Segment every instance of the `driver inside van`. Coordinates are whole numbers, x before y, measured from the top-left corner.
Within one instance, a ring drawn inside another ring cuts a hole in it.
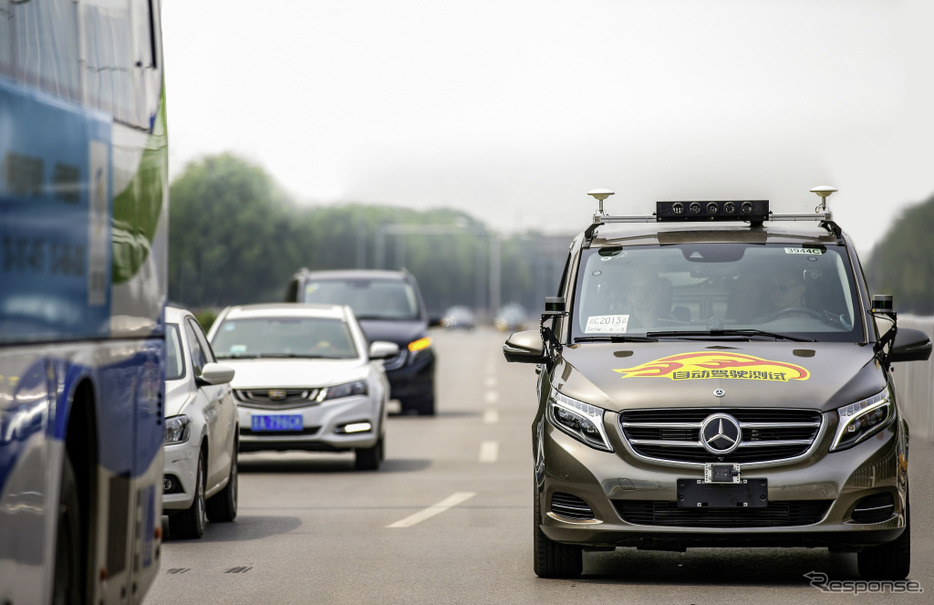
[[[806,287],[801,274],[793,270],[791,271],[777,272],[768,287],[769,295],[767,299],[772,314],[786,309],[805,307],[804,298]]]
[[[671,311],[670,304],[671,285],[669,281],[659,277],[656,272],[649,270],[642,270],[633,274],[624,284],[625,293],[623,309],[629,316],[629,327],[643,329],[655,325],[660,318],[670,318]]]

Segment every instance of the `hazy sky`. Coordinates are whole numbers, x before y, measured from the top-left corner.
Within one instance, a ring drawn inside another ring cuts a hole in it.
[[[270,3],[240,0],[164,0],[163,20],[172,176],[203,155],[231,151],[261,166],[299,201],[313,203],[363,202],[423,208],[442,206],[463,209],[502,233],[534,227],[548,232],[571,233],[586,227],[596,206],[585,192],[601,186],[618,192],[606,205],[611,213],[649,213],[658,199],[769,198],[774,211],[812,211],[818,200],[808,189],[826,183],[841,190],[831,199],[834,216],[867,253],[902,209],[934,195],[934,3],[929,0],[501,0],[280,0]]]

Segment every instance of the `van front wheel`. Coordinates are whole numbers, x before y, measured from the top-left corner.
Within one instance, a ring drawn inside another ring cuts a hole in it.
[[[575,578],[581,575],[583,566],[582,564],[583,552],[580,546],[564,544],[550,540],[540,528],[541,518],[541,508],[539,494],[533,488],[534,514],[533,542],[534,556],[534,570],[537,576],[544,578]]]
[[[889,543],[865,548],[857,554],[858,571],[861,578],[867,580],[889,580],[893,581],[906,579],[910,570],[910,508],[906,493],[906,524],[903,532],[897,539]]]

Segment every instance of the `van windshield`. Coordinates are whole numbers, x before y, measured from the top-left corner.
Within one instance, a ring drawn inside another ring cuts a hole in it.
[[[632,334],[662,337],[681,333],[755,335],[785,336],[805,340],[860,341],[863,337],[863,326],[859,316],[859,304],[844,249],[838,246],[795,247],[790,245],[717,243],[653,246],[592,248],[582,252],[573,311],[572,337],[577,341],[598,340],[602,337]]]
[[[358,320],[419,320],[418,300],[414,288],[407,282],[400,280],[378,279],[350,279],[344,280],[329,279],[325,280],[309,280],[300,294],[301,302],[307,303],[348,305],[352,308]]]

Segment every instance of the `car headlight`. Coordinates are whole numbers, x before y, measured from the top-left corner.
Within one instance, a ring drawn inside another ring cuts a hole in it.
[[[189,438],[191,421],[187,415],[180,415],[171,417],[165,419],[164,443],[169,444],[186,442]]]
[[[838,423],[835,436],[830,451],[837,451],[849,448],[865,440],[889,424],[894,417],[894,406],[888,388],[873,396],[837,409]]]
[[[366,380],[359,380],[328,387],[322,389],[317,399],[318,402],[358,395],[366,395],[368,391]]]
[[[570,398],[556,390],[552,389],[549,398],[548,413],[550,422],[561,430],[587,445],[596,449],[607,451],[612,451],[605,429],[603,419],[605,409]]]

